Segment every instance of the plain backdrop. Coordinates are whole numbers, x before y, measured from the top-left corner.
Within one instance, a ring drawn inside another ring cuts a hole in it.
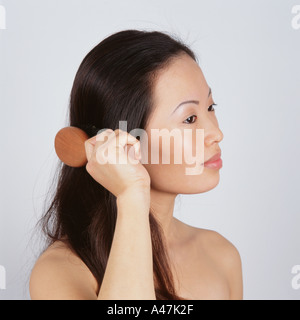
[[[299,171],[300,155],[299,149],[300,125],[300,31],[292,27],[292,9],[300,0],[274,0],[200,0],[124,0],[0,0],[0,4],[6,7],[6,30],[0,30],[0,151],[0,265],[6,269],[6,290],[0,290],[0,299],[29,299],[28,283],[31,269],[41,249],[41,239],[35,225],[42,213],[43,204],[58,161],[54,149],[54,138],[58,130],[65,126],[69,97],[75,75],[82,60],[91,49],[106,37],[121,30],[132,29],[165,31],[180,37],[197,55],[201,67],[217,104],[216,113],[224,138],[220,144],[223,162],[218,187],[203,194],[177,196],[174,216],[191,225],[218,231],[235,245],[240,253],[243,265],[245,299],[300,299],[300,291],[292,287],[292,268],[300,263]]]

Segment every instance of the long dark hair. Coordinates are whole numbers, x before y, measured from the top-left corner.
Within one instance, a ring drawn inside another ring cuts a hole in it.
[[[128,132],[136,128],[145,129],[153,107],[153,84],[158,71],[166,67],[173,59],[184,53],[188,55],[196,61],[194,53],[180,40],[165,33],[154,31],[124,30],[107,37],[88,53],[82,62],[75,77],[71,93],[67,126],[75,126],[83,128],[90,123],[97,128],[105,128],[118,129],[119,121],[127,121]],[[74,168],[59,162],[55,192],[52,196],[51,202],[40,221],[48,240],[47,246],[57,240],[66,241],[70,247],[82,260],[90,270],[96,279],[100,289],[106,267],[114,234],[117,212],[116,197],[90,176],[85,167]],[[150,209],[149,216],[153,253],[153,263],[155,290],[157,300],[178,300],[183,299],[176,294],[168,255],[166,251],[164,235],[160,225],[153,215]]]

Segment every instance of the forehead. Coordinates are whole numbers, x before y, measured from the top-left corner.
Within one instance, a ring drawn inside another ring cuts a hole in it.
[[[154,109],[149,123],[156,119],[168,116],[178,104],[186,100],[203,100],[206,94],[207,98],[207,90],[208,86],[202,71],[197,62],[186,54],[185,54],[175,58],[167,68],[160,71],[157,75],[154,85],[153,93]]]

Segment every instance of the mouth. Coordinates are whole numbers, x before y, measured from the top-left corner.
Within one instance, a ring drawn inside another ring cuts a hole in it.
[[[203,163],[206,164],[212,162],[213,162],[220,159],[221,155],[221,152],[219,152],[210,158],[205,162]]]
[[[219,152],[213,156],[206,161],[203,165],[208,168],[216,169],[220,169],[222,166],[221,152]]]

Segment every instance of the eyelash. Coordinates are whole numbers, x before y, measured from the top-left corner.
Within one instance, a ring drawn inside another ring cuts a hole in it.
[[[188,117],[185,121],[190,118],[194,117],[198,117],[195,115],[191,115],[193,116]],[[213,106],[217,106],[217,104],[211,104],[213,105],[209,106],[209,108],[213,107]],[[195,121],[191,123],[187,123],[185,122],[183,123],[189,124],[193,124]],[[213,108],[214,109],[209,112],[213,112],[216,110]]]

